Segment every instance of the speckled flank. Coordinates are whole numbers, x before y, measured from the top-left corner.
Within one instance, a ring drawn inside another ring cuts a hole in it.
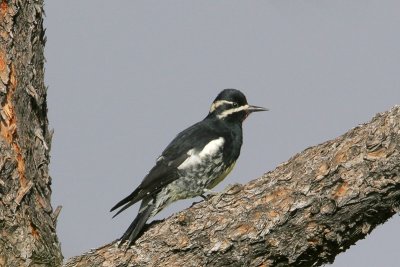
[[[221,136],[220,138],[213,140],[203,148],[203,150],[199,152],[192,150],[188,153],[192,155],[182,163],[178,168],[180,171],[181,178],[173,182],[167,186],[157,195],[156,202],[156,207],[152,214],[152,217],[168,205],[177,200],[196,197],[204,193],[206,189],[211,189],[221,181],[230,171],[233,168],[234,164],[233,164],[225,170],[223,166],[223,156],[222,152],[224,140]]]

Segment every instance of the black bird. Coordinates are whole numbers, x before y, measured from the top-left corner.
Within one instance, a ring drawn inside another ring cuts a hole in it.
[[[178,200],[196,197],[202,195],[214,187],[226,177],[233,168],[240,153],[242,142],[242,123],[250,113],[258,111],[265,111],[269,109],[249,105],[244,94],[240,91],[235,89],[224,89],[215,99],[206,118],[178,134],[166,148],[157,160],[156,164],[144,178],[140,185],[129,195],[114,206],[111,211],[121,208],[113,217],[137,202],[142,201],[137,216],[120,239],[120,245],[128,239],[128,248],[139,237],[146,222],[150,217],[154,216],[169,204]]]

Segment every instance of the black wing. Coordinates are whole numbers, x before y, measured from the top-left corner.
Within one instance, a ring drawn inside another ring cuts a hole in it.
[[[206,119],[190,127],[178,134],[163,152],[156,164],[146,176],[138,187],[129,195],[116,204],[110,211],[113,211],[121,207],[122,207],[114,216],[114,217],[124,210],[142,199],[146,196],[151,196],[156,194],[165,186],[179,178],[177,167],[186,160],[190,156],[186,153],[193,148],[201,150],[210,140],[219,138],[218,134],[212,129]]]

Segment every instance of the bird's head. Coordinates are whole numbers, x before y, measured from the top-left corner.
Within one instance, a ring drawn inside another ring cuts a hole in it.
[[[245,96],[242,92],[236,89],[225,89],[221,91],[212,104],[208,116],[212,116],[222,120],[241,122],[245,120],[250,113],[254,112],[263,111],[267,111],[268,109],[261,107],[249,105]]]

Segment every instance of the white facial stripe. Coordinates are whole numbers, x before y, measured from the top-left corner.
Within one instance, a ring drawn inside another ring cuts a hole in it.
[[[225,100],[220,100],[218,101],[217,101],[211,105],[210,112],[211,114],[214,111],[220,106],[224,104],[233,104],[233,102]]]
[[[217,118],[222,119],[226,117],[231,114],[245,110],[247,110],[249,107],[249,105],[243,105],[245,106],[241,106],[236,108],[229,109],[224,111],[216,117],[219,117]]]
[[[223,145],[225,141],[224,138],[220,137],[217,139],[215,139],[211,141],[198,153],[193,149],[189,150],[187,153],[189,156],[182,164],[178,166],[178,169],[184,169],[201,163],[203,159],[212,155],[216,153],[220,150]]]

